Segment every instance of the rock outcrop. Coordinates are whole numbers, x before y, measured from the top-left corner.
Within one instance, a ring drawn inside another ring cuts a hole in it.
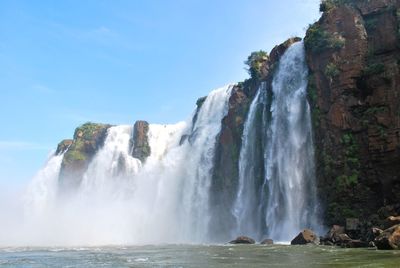
[[[385,229],[387,229],[395,225],[399,225],[400,223],[400,216],[394,217],[396,216],[389,216],[389,217],[385,219],[384,226]]]
[[[320,241],[322,245],[336,246],[340,246],[346,248],[361,248],[368,247],[370,246],[369,242],[358,239],[352,239],[349,235],[345,233],[346,229],[342,226],[336,225],[334,225],[327,234],[323,237],[321,237]]]
[[[390,228],[383,231],[374,241],[375,244],[378,249],[387,249],[385,250],[394,249],[400,249],[400,225],[395,225]]]
[[[318,245],[320,242],[319,237],[312,231],[308,229],[306,229],[301,232],[291,241],[291,245],[298,245],[313,244]]]
[[[134,125],[133,136],[133,142],[132,140],[133,145],[132,156],[144,162],[151,153],[151,149],[148,140],[149,123],[145,121],[136,121]]]
[[[325,1],[324,12],[320,20],[308,29],[305,40],[308,64],[310,69],[309,86],[309,99],[312,111],[315,137],[318,191],[324,204],[325,224],[344,224],[346,218],[359,218],[362,226],[372,227],[369,223],[377,212],[384,206],[397,206],[400,201],[400,45],[399,37],[400,11],[400,2],[395,0],[354,0],[347,1]]]
[[[55,155],[59,155],[65,153],[73,143],[73,140],[71,139],[66,139],[62,141],[58,144],[55,154]]]
[[[236,239],[229,242],[231,244],[255,244],[255,240],[249,237],[245,236],[240,236],[236,238]]]
[[[275,242],[271,239],[265,239],[261,241],[260,244],[265,245],[273,245],[274,243]]]
[[[73,140],[65,140],[60,143],[56,151],[60,153],[66,150],[61,166],[60,175],[60,187],[67,190],[76,188],[81,182],[83,174],[86,170],[90,162],[93,158],[96,152],[103,146],[106,137],[107,129],[112,125],[104,124],[86,123],[76,129],[75,131]]]

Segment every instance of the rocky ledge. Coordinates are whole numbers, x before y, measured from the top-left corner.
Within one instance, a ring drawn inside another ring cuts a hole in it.
[[[107,124],[86,123],[76,129],[74,135],[73,140],[63,140],[58,146],[56,154],[65,153],[61,166],[60,175],[60,187],[67,190],[76,188],[81,182],[83,174],[86,170],[90,162],[99,148],[103,146],[107,131],[112,126]]]

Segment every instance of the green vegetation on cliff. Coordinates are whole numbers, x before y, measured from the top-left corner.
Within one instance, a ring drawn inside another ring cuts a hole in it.
[[[88,122],[77,128],[74,133],[74,139],[63,143],[60,148],[60,150],[68,144],[68,150],[66,151],[61,165],[60,178],[61,184],[67,187],[79,185],[84,172],[97,151],[103,146],[107,131],[111,125],[105,124],[99,124]]]
[[[75,130],[73,143],[65,155],[64,159],[68,162],[79,161],[84,161],[94,153],[102,144],[106,131],[111,125],[87,122],[79,127]]]
[[[269,58],[268,53],[264,51],[261,50],[256,52],[252,52],[251,54],[245,62],[245,63],[248,67],[248,71],[252,79],[257,79],[257,80],[261,78],[263,74],[263,68],[267,62]]]
[[[320,6],[320,10],[321,12],[325,12],[330,10],[336,7],[343,5],[350,5],[354,4],[354,0],[322,0]]]
[[[315,53],[321,52],[327,49],[333,49],[335,50],[340,49],[345,45],[345,40],[339,36],[335,36],[331,34],[327,31],[322,28],[317,22],[316,24],[310,25],[307,31],[306,36],[304,40],[306,49],[311,51]]]
[[[325,71],[325,75],[331,79],[332,79],[340,74],[340,71],[337,65],[336,64],[331,62],[332,63],[329,63],[326,67]]]

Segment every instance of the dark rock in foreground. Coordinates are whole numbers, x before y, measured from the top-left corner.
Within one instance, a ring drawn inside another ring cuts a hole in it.
[[[390,228],[383,231],[374,241],[375,244],[378,249],[388,250],[393,249],[400,249],[400,224],[393,226]]]
[[[255,240],[249,237],[244,236],[240,236],[236,238],[236,239],[229,242],[231,244],[255,244]]]
[[[301,245],[310,244],[314,244],[318,245],[319,243],[319,237],[312,231],[308,229],[306,229],[301,232],[291,241],[291,245]]]
[[[341,245],[344,248],[364,248],[371,247],[370,243],[365,241],[359,240],[355,240],[349,239],[351,240],[347,241]]]
[[[322,240],[322,241],[326,242],[327,241],[333,242],[334,244],[339,241],[341,240],[341,235],[345,234],[345,228],[342,226],[337,225],[333,225],[329,232],[328,232]]]
[[[321,244],[331,246],[340,246],[344,248],[360,248],[369,247],[371,246],[369,242],[357,239],[353,239],[346,234],[345,232],[345,228],[342,226],[337,225],[333,225],[329,232],[323,237],[321,239]]]
[[[273,245],[274,243],[275,242],[271,239],[266,239],[262,240],[260,244],[267,245]]]
[[[389,216],[389,217],[385,219],[384,226],[385,229],[387,229],[399,224],[400,224],[400,216]]]

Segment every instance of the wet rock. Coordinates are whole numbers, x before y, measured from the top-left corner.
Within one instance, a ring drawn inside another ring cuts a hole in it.
[[[331,246],[335,246],[336,245],[332,242],[328,240],[327,241],[323,240],[321,240],[321,245]]]
[[[150,154],[151,153],[151,149],[148,140],[149,123],[145,121],[136,121],[134,125],[133,141],[133,145],[132,156],[144,162]]]
[[[96,153],[103,145],[107,134],[107,130],[112,126],[107,124],[101,124],[88,122],[75,129],[73,141],[67,140],[60,143],[57,150],[60,153],[68,147],[68,151],[65,152],[64,157],[62,161],[60,173],[60,187],[63,189],[75,189],[81,182],[84,173]]]
[[[337,240],[333,242],[337,245],[344,245],[348,243],[351,243],[349,242],[353,240],[346,234],[341,234],[337,236]]]
[[[274,243],[272,239],[265,239],[263,240],[262,240],[260,244],[269,245],[275,244]]]
[[[360,240],[353,240],[349,239],[351,240],[347,241],[341,245],[342,247],[347,248],[363,248],[370,247],[369,242],[364,241]]]
[[[325,239],[325,240],[329,240],[335,243],[335,242],[340,240],[340,235],[345,234],[345,228],[342,226],[337,225],[333,225],[329,232],[326,234]]]
[[[318,245],[320,241],[318,236],[311,230],[310,229],[306,229],[301,232],[291,241],[291,245],[297,245],[314,244]]]
[[[374,227],[373,229],[372,227],[372,231],[371,229],[373,236],[374,234],[374,238],[375,238],[382,234],[383,232],[384,231],[378,228]]]
[[[240,236],[236,238],[236,239],[229,242],[231,244],[255,244],[255,240],[249,237],[245,236]]]
[[[383,231],[382,234],[375,238],[374,242],[377,248],[383,250],[400,249],[400,224],[398,225],[392,226],[392,227]]]
[[[395,225],[396,225],[400,224],[400,216],[389,216],[389,217],[385,219],[384,226],[385,229],[387,229]]]
[[[66,139],[62,141],[58,144],[57,149],[55,153],[57,155],[59,155],[66,152],[67,149],[72,145],[73,141],[72,139]]]

